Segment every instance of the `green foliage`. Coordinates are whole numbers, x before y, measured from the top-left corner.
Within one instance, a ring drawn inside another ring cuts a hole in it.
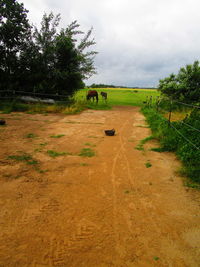
[[[192,112],[189,117],[188,117],[182,121],[173,122],[171,123],[172,127],[169,126],[168,122],[161,114],[157,113],[154,109],[143,108],[142,111],[146,117],[148,123],[149,123],[153,133],[153,136],[159,140],[161,145],[160,151],[174,151],[182,162],[185,167],[185,174],[189,177],[194,181],[200,183],[200,168],[199,164],[200,160],[200,133],[196,130],[200,130],[200,110],[196,109]],[[176,131],[173,127],[175,127],[179,132]],[[193,128],[187,126],[189,125],[193,127]],[[181,137],[184,136],[185,138]]]
[[[60,135],[55,135],[49,136],[52,138],[60,138],[66,135],[62,134],[58,134]]]
[[[36,138],[37,136],[37,135],[33,133],[30,133],[26,135],[26,138]]]
[[[0,59],[1,57],[0,64],[0,90],[11,90],[14,89],[15,91],[19,84],[18,76],[19,60],[19,54],[23,49],[25,42],[26,42],[28,33],[30,29],[30,26],[27,19],[27,11],[22,4],[19,3],[15,0],[1,0],[0,3]]]
[[[179,71],[177,75],[173,74],[172,74],[168,77],[160,80],[158,88],[162,93],[163,94],[173,99],[183,101],[187,103],[199,103],[200,99],[200,68],[199,63],[200,62],[196,61],[192,64],[188,65],[184,68],[182,67]]]
[[[92,157],[96,154],[95,153],[91,148],[83,148],[79,154],[79,156],[86,157]]]
[[[24,161],[27,163],[25,164],[31,165],[35,165],[39,163],[37,160],[33,159],[33,157],[29,154],[25,153],[21,155],[12,155],[8,156],[8,159],[11,159],[17,161]]]
[[[150,162],[146,162],[145,164],[146,168],[150,168],[152,165]]]
[[[90,47],[95,44],[94,39],[91,39],[92,32],[92,28],[85,34],[79,30],[80,25],[75,21],[63,29],[59,30],[60,15],[48,14],[44,14],[41,23],[40,29],[31,27],[27,19],[27,10],[25,10],[23,4],[19,4],[16,0],[1,0],[0,3],[0,59],[0,90],[8,90],[0,94],[4,97],[15,96],[21,95],[21,91],[25,91],[28,94],[33,92],[42,94],[42,97],[51,97],[47,95],[64,95],[70,98],[76,91],[84,86],[83,79],[88,78],[95,73],[95,70],[93,62],[96,51],[89,51]],[[55,96],[55,99],[62,100],[63,97]],[[84,34],[81,39],[79,36]]]
[[[48,150],[47,153],[49,156],[54,158],[59,156],[70,155],[70,153],[66,152],[57,152],[53,150]]]
[[[155,138],[153,136],[149,136],[141,140],[139,144],[135,147],[135,149],[144,151],[144,147],[143,147],[145,143]]]

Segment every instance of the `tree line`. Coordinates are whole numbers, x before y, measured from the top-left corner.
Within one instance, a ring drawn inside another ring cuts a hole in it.
[[[43,15],[40,28],[31,25],[27,17],[28,10],[24,9],[24,5],[14,0],[0,0],[0,66],[0,91],[13,91],[17,94],[18,91],[32,92],[44,94],[54,94],[71,96],[79,89],[84,87],[84,80],[90,77],[95,73],[94,56],[98,53],[90,49],[95,43],[94,39],[91,37],[93,28],[89,29],[87,33],[82,32],[78,23],[74,21],[65,28],[59,29],[59,25],[61,17],[52,13]]]

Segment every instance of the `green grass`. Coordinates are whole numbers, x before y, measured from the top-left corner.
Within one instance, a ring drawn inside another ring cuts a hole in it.
[[[37,135],[33,133],[30,133],[25,136],[27,138],[36,138],[37,136]]]
[[[83,148],[79,154],[79,156],[84,157],[91,157],[95,156],[95,152],[90,148]]]
[[[31,165],[35,165],[39,163],[37,160],[33,159],[32,155],[25,153],[21,155],[11,155],[7,157],[7,159],[11,159],[19,162],[22,161],[22,162],[26,162],[26,164]]]
[[[146,162],[145,164],[146,168],[150,168],[152,165],[150,162]]]
[[[134,148],[141,151],[144,151],[144,147],[143,147],[145,143],[155,138],[153,136],[149,136],[141,140],[139,144]]]
[[[96,145],[95,144],[87,143],[89,142],[85,143],[85,146],[96,147]]]
[[[88,108],[97,109],[109,109],[113,106],[120,105],[143,106],[144,106],[144,101],[146,101],[146,98],[152,96],[154,101],[155,101],[156,97],[160,95],[160,91],[159,93],[156,89],[137,89],[137,93],[135,93],[135,89],[126,89],[118,88],[120,89],[115,88],[97,89],[95,88],[94,90],[98,91],[99,95],[99,102],[98,104],[91,102],[93,101],[86,102],[86,104]],[[82,89],[77,92],[75,98],[79,100],[85,101],[86,95],[86,94],[89,89]],[[107,92],[108,96],[108,99],[106,104],[104,100],[102,100],[100,93],[101,91],[106,92]]]
[[[52,135],[49,137],[54,138],[60,138],[66,135],[62,134],[58,134],[60,135]]]
[[[66,152],[59,152],[52,150],[48,150],[47,153],[50,157],[55,158],[59,156],[70,155],[72,155],[70,153]]]
[[[43,143],[38,144],[42,147],[46,146],[48,143],[46,142],[44,143]]]
[[[80,163],[80,166],[88,166],[90,164],[86,163]]]

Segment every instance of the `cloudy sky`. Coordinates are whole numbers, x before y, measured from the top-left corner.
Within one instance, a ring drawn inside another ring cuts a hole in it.
[[[196,60],[200,60],[200,0],[17,0],[24,3],[25,8],[29,10],[28,16],[31,22],[39,27],[44,12],[48,13],[52,11],[55,14],[61,13],[61,27],[65,27],[76,19],[80,25],[80,29],[86,32],[93,26],[93,34],[96,44],[93,48],[99,52],[95,59],[95,65],[98,73],[85,82],[86,84],[99,83],[128,86],[153,87],[158,85],[160,79],[167,77],[171,72],[176,73],[183,66],[187,64],[191,64]]]

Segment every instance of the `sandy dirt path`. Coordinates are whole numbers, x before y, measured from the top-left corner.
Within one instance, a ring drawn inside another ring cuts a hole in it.
[[[97,266],[102,267],[113,266],[120,267],[143,266],[190,266],[195,267],[200,266],[200,193],[184,187],[181,178],[177,175],[176,171],[180,164],[173,153],[159,153],[148,150],[158,144],[151,141],[144,146],[144,152],[135,149],[140,140],[151,134],[149,128],[145,127],[145,121],[138,108],[132,107],[118,107],[108,111],[86,111],[79,115],[58,115],[2,114],[8,125],[0,128],[0,140],[1,144],[0,157],[0,267],[19,266],[36,267],[42,266],[77,267],[82,266],[89,267]],[[84,147],[95,152],[95,157],[83,157],[79,153]],[[33,159],[26,161],[7,158],[14,155],[31,155]],[[116,128],[116,137],[104,136],[104,129]],[[56,152],[63,152],[68,153],[54,158],[47,155],[49,150]],[[146,168],[147,162],[152,167]]]

